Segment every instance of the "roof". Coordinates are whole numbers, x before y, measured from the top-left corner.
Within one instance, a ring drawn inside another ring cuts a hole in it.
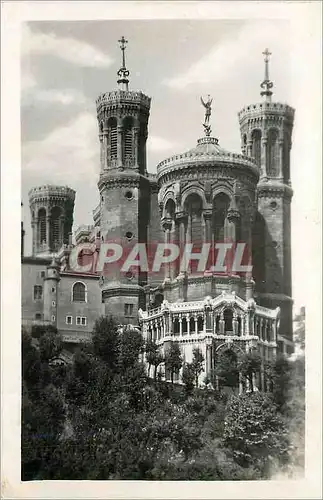
[[[172,156],[159,163],[157,167],[158,177],[162,176],[163,174],[175,169],[185,168],[191,165],[195,166],[199,164],[214,166],[219,165],[217,164],[234,165],[240,167],[246,167],[250,170],[257,176],[259,175],[259,169],[254,159],[241,154],[232,153],[219,146],[218,139],[206,136],[198,140],[196,146],[186,152]]]

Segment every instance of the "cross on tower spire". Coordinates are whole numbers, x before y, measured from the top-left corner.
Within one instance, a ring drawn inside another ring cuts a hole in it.
[[[128,69],[126,68],[125,57],[125,52],[126,44],[128,43],[128,39],[127,41],[123,35],[119,41],[118,39],[122,53],[122,65],[117,74],[119,78],[117,82],[123,90],[128,90],[128,86],[129,82],[128,77],[130,73]]]
[[[266,101],[270,102],[271,101],[271,97],[273,92],[270,90],[273,86],[273,82],[270,81],[269,76],[269,58],[272,54],[267,47],[262,54],[266,57],[264,58],[265,66],[265,74],[263,82],[261,84],[261,88],[264,89],[261,93],[261,96],[265,96],[266,100]]]

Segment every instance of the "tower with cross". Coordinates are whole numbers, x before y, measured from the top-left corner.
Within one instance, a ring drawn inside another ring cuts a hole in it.
[[[100,196],[100,235],[102,243],[113,240],[121,244],[124,248],[137,242],[146,243],[151,209],[150,205],[152,188],[146,165],[146,143],[148,135],[148,123],[151,99],[142,92],[129,89],[129,78],[130,72],[127,67],[125,54],[128,42],[123,35],[118,41],[120,46],[122,56],[120,68],[117,72],[117,89],[101,94],[96,101],[100,146],[101,151],[100,158],[101,167],[98,185]],[[144,299],[144,288],[147,278],[144,273],[139,274],[115,268],[107,277],[102,285],[102,301],[104,305],[106,315],[111,313],[118,318],[125,318],[131,322],[136,321],[138,308]]]
[[[267,307],[280,307],[282,312],[281,319],[281,331],[287,338],[292,339],[291,261],[291,201],[293,192],[291,187],[290,168],[290,154],[292,143],[292,134],[294,118],[294,109],[286,104],[272,101],[273,84],[269,76],[269,59],[271,52],[266,48],[263,53],[265,65],[264,79],[261,84],[261,101],[244,107],[239,113],[239,118],[242,148],[243,153],[256,159],[259,168],[260,178],[257,189],[258,208],[254,223],[253,246],[253,270],[257,293],[261,304]]]

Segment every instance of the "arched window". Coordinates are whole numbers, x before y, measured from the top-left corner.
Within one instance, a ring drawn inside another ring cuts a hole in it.
[[[109,118],[107,125],[108,127],[108,131],[107,152],[107,157],[110,161],[117,158],[117,122],[116,118]]]
[[[186,334],[188,330],[187,327],[187,320],[188,319],[184,318],[182,320],[182,333],[185,334]]]
[[[180,330],[179,319],[177,318],[175,318],[173,324],[173,333],[176,335],[178,335]]]
[[[214,243],[223,242],[225,238],[225,229],[227,213],[230,203],[230,199],[225,193],[221,193],[215,197],[213,203],[213,233]]]
[[[193,317],[191,317],[189,321],[190,333],[194,333],[195,331],[195,321]]]
[[[197,320],[198,326],[198,332],[200,332],[204,330],[204,320],[202,316],[198,316],[198,322]]]
[[[279,175],[279,152],[278,135],[278,131],[275,129],[269,129],[267,137],[267,159],[266,157],[267,163],[267,175],[271,177],[275,177]]]
[[[201,251],[203,240],[202,210],[203,205],[202,200],[199,195],[195,194],[190,194],[185,201],[184,209],[188,214],[188,236],[190,241],[193,245],[193,252],[197,252]],[[198,261],[193,259],[190,263],[189,268],[191,273],[195,273],[197,271]]]
[[[233,311],[230,309],[226,309],[225,308],[224,313],[225,332],[226,333],[231,333],[233,330]]]
[[[41,244],[46,243],[46,211],[44,208],[40,208],[38,212],[38,231],[39,243]]]
[[[172,219],[174,218],[175,210],[175,203],[172,199],[168,199],[165,206],[165,217],[168,218]]]
[[[77,282],[73,285],[72,292],[72,301],[75,302],[86,302],[87,300],[87,295],[86,286],[81,282]]]
[[[63,235],[61,231],[60,230],[60,221],[61,211],[60,207],[53,207],[52,212],[51,210],[50,227],[50,243],[51,247],[54,251],[59,249],[60,244],[62,244],[62,239]]]
[[[262,165],[261,164],[261,139],[262,135],[261,130],[257,129],[253,130],[251,137],[252,139],[252,156],[256,161],[258,166]]]

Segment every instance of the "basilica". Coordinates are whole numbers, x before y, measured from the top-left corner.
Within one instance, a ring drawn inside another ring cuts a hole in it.
[[[205,114],[204,133],[190,149],[167,158],[157,165],[157,174],[152,174],[147,170],[146,149],[151,99],[141,91],[131,91],[125,57],[126,39],[119,40],[123,61],[117,75],[117,88],[102,94],[96,100],[98,131],[100,146],[99,205],[93,209],[93,224],[80,226],[72,236],[75,191],[67,186],[46,185],[34,187],[29,193],[32,239],[32,256],[23,256],[24,230],[22,226],[22,324],[27,329],[36,324],[54,324],[63,337],[67,358],[77,344],[90,340],[95,320],[102,315],[113,315],[121,325],[131,325],[141,330],[145,338],[154,340],[162,351],[174,341],[179,342],[185,362],[191,362],[194,348],[200,347],[204,358],[204,370],[201,380],[212,370],[218,353],[229,348],[244,353],[256,347],[264,360],[273,359],[277,352],[293,352],[291,280],[291,199],[290,162],[294,109],[287,105],[273,101],[273,84],[269,77],[269,50],[264,50],[265,70],[259,101],[245,106],[238,114],[241,139],[241,154],[227,151],[212,134],[210,122],[213,99],[201,100]],[[182,248],[189,244],[217,248],[217,242],[228,242],[235,247],[242,241],[248,250],[248,271],[241,273],[231,269],[219,272],[215,265],[201,270],[193,259],[168,261],[157,273],[134,267],[125,271],[120,265],[108,266],[103,273],[87,264],[93,256],[97,256],[107,241],[115,241],[126,250],[138,243],[149,247],[160,242]],[[74,266],[76,248],[82,249],[78,254],[78,266]]]

